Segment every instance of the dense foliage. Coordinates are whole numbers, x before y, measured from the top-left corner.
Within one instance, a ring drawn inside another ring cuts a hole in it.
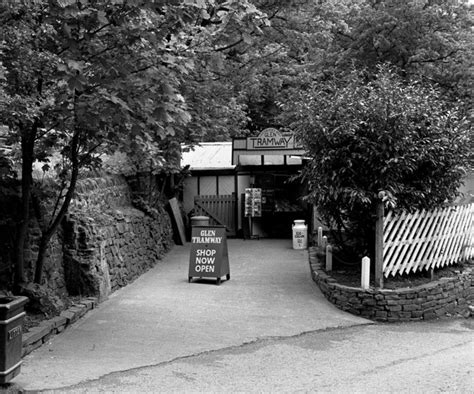
[[[441,205],[448,199],[455,197],[465,175],[472,130],[459,105],[444,99],[440,91],[434,87],[416,80],[405,81],[390,68],[381,66],[373,76],[369,77],[366,72],[355,71],[344,77],[314,84],[304,91],[296,92],[291,105],[284,106],[292,127],[303,141],[311,160],[305,168],[304,177],[310,188],[309,198],[318,208],[318,212],[329,227],[335,230],[333,234],[338,244],[348,246],[347,238],[361,257],[366,254],[372,255],[376,206],[381,195],[386,207],[406,210],[427,209]]]
[[[98,165],[99,154],[119,150],[133,157],[140,157],[142,163],[154,169],[164,168],[171,172],[177,169],[180,142],[192,140],[192,133],[185,126],[189,123],[194,107],[186,102],[183,89],[192,74],[195,79],[195,63],[222,37],[261,24],[264,17],[256,8],[244,1],[230,1],[223,4],[212,1],[132,1],[96,2],[69,0],[44,2],[3,2],[0,6],[0,123],[9,127],[9,141],[16,145],[22,165],[22,206],[16,240],[16,282],[24,282],[23,249],[27,229],[33,182],[32,173],[34,162],[44,162],[44,171],[54,164],[60,186],[57,205],[50,218],[42,220],[42,236],[36,269],[35,281],[40,282],[44,255],[49,240],[67,211],[81,168]],[[58,151],[62,157],[53,163],[52,158]]]

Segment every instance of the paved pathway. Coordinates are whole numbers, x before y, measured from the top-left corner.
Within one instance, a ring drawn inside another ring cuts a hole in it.
[[[65,387],[101,377],[114,372],[155,365],[177,359],[244,344],[267,338],[289,337],[312,331],[372,323],[366,320],[340,311],[327,301],[310,278],[307,251],[291,249],[291,240],[228,240],[231,279],[217,286],[214,281],[188,283],[187,276],[190,245],[176,246],[152,269],[131,284],[111,295],[109,299],[61,334],[25,358],[20,375],[13,380],[26,390],[36,390]]]
[[[153,366],[113,373],[96,380],[85,382],[75,386],[47,391],[52,394],[85,394],[101,392],[110,393],[260,393],[314,393],[397,394],[472,393],[474,364],[473,338],[474,318],[448,320],[366,325],[311,332],[294,337],[282,337],[263,340],[240,346],[183,358]]]

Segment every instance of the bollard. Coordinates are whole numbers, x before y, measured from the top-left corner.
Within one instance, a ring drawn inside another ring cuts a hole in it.
[[[366,256],[367,257],[362,258],[361,282],[361,288],[365,289],[369,289],[370,283],[370,258]]]
[[[332,271],[332,247],[329,243],[326,247],[326,271]]]
[[[322,227],[318,227],[317,242],[318,247],[322,247],[322,243],[323,231]]]

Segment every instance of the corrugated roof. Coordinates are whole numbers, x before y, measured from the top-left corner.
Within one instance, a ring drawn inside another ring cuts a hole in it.
[[[182,166],[189,165],[191,170],[229,169],[235,168],[235,165],[231,165],[232,159],[232,142],[207,142],[196,145],[192,148],[183,147],[182,158],[181,162]]]

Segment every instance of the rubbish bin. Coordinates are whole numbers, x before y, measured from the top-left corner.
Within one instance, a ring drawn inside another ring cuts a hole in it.
[[[294,220],[294,222],[292,226],[293,238],[293,249],[306,249],[307,247],[307,225],[305,224],[305,220]]]
[[[191,217],[191,226],[209,226],[209,217],[205,216],[195,216]]]
[[[16,297],[0,296],[0,384],[8,383],[12,379],[20,373],[22,350],[22,327],[25,314],[24,310],[24,305],[28,302],[28,297]]]

